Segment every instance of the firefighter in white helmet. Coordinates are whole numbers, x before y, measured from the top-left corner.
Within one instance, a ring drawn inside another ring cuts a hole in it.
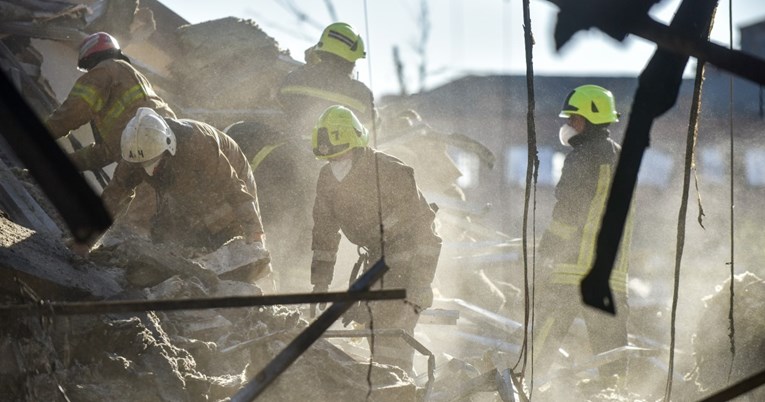
[[[102,199],[114,215],[118,213],[120,201],[129,197],[130,192],[140,183],[147,182],[157,193],[157,210],[152,220],[150,233],[153,241],[213,251],[234,237],[239,236],[250,242],[264,242],[265,236],[259,213],[257,190],[250,166],[236,143],[223,133],[208,124],[187,119],[179,120],[162,117],[150,108],[139,108],[124,130],[121,142],[122,161],[117,167],[112,180],[103,192]]]
[[[370,265],[384,257],[390,269],[382,279],[384,289],[405,288],[407,292],[407,301],[371,302],[374,329],[399,328],[412,335],[421,310],[432,305],[432,286],[442,241],[434,230],[435,207],[428,204],[415,182],[413,170],[396,158],[368,147],[368,135],[366,129],[348,108],[337,105],[326,109],[315,125],[312,138],[313,151],[317,158],[328,161],[320,170],[313,213],[314,224],[312,245],[311,282],[316,292],[326,292],[331,284],[342,231],[349,241],[366,251]],[[412,372],[413,349],[400,338],[390,337],[376,337],[373,357],[376,362],[396,365],[408,372]],[[369,317],[363,308],[344,318],[346,323],[351,319],[369,326]]]
[[[175,114],[165,102],[156,93],[146,77],[134,67],[122,52],[119,44],[114,37],[104,32],[97,32],[86,37],[79,47],[78,68],[86,72],[75,83],[67,98],[46,120],[47,126],[55,139],[68,135],[70,131],[90,122],[96,142],[76,151],[70,156],[79,170],[95,170],[120,160],[120,137],[125,126],[139,107],[150,107],[162,116],[175,118]]]
[[[573,148],[566,156],[559,181],[555,190],[555,202],[551,223],[542,236],[539,247],[543,271],[537,274],[537,305],[534,323],[535,333],[535,375],[544,376],[552,366],[561,344],[575,319],[580,316],[585,322],[591,350],[596,354],[627,345],[627,320],[628,310],[626,300],[629,247],[631,240],[631,217],[623,236],[617,260],[610,279],[610,285],[617,303],[615,317],[582,305],[580,291],[580,283],[591,267],[594,260],[597,237],[620,149],[619,145],[610,138],[609,126],[620,120],[611,91],[596,85],[582,85],[571,91],[565,100],[559,116],[568,120],[559,129],[559,139],[562,145]],[[627,363],[620,360],[599,367],[601,378],[609,382],[615,375],[624,377]]]

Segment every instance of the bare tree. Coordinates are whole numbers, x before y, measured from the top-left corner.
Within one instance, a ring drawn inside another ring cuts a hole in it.
[[[400,50],[398,46],[394,46],[392,50],[393,55],[393,59],[396,71],[397,78],[399,83],[400,91],[400,95],[405,96],[408,94],[404,72],[404,66],[400,54]]]
[[[416,46],[416,51],[420,59],[419,70],[418,68],[419,76],[419,90],[423,91],[425,88],[427,76],[427,46],[430,34],[431,27],[429,15],[429,10],[427,0],[420,0],[420,10],[418,18],[418,25],[420,29],[420,36]]]

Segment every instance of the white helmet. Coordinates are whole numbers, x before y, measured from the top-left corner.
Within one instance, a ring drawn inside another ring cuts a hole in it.
[[[164,119],[151,108],[139,107],[135,116],[130,120],[123,131],[121,139],[121,153],[124,160],[134,163],[141,163],[149,175],[153,175],[154,168],[156,167],[165,151],[169,151],[170,155],[175,155],[176,149],[176,137]]]

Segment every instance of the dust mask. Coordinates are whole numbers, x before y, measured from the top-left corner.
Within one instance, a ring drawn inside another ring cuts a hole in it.
[[[571,138],[578,134],[575,128],[574,128],[568,124],[563,124],[559,130],[559,137],[561,144],[566,146],[570,146],[569,142]]]
[[[346,177],[350,170],[352,166],[352,158],[345,158],[340,160],[330,160],[329,163],[333,174],[338,181],[342,181]]]
[[[156,172],[158,166],[162,159],[162,155],[145,162],[141,163],[146,172],[149,176],[153,176]]]

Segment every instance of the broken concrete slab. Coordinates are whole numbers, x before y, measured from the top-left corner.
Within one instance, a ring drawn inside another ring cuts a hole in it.
[[[726,386],[765,370],[765,362],[762,358],[765,354],[765,280],[754,273],[748,271],[733,277],[733,289],[735,296],[733,307],[733,329],[730,328],[730,278],[716,286],[716,292],[703,298],[704,311],[692,338],[693,354],[696,366],[691,377],[701,391],[719,390]],[[765,388],[760,387],[748,394],[751,400],[763,400],[765,396]],[[735,359],[731,352],[731,341],[735,346]]]
[[[123,242],[110,246],[102,246],[91,251],[90,256],[91,260],[102,265],[124,268],[126,279],[131,286],[142,288],[155,286],[175,275],[185,278],[196,277],[208,288],[216,286],[218,282],[217,274],[189,260],[185,257],[188,253],[181,249],[166,244],[156,245],[145,239],[137,238],[127,238]]]
[[[258,242],[248,243],[242,236],[237,236],[227,242],[222,246],[213,252],[194,259],[193,261],[214,272],[222,279],[241,280],[241,281],[250,282],[263,278],[272,272],[269,265],[271,259],[269,251],[265,249],[262,242]]]
[[[20,226],[0,215],[0,289],[15,295],[20,291],[16,278],[25,283],[45,298],[54,298],[60,300],[84,299],[94,297],[109,297],[122,291],[124,279],[120,270],[107,267],[100,267],[87,261],[80,259],[64,246],[61,240]]]
[[[263,31],[254,21],[230,17],[181,27],[176,32],[181,51],[168,68],[178,84],[176,94],[187,107],[218,110],[233,109],[268,108],[275,106],[272,94],[288,71],[281,57],[287,54],[279,48],[277,42]]]
[[[13,221],[32,229],[49,234],[56,237],[62,234],[61,230],[58,226],[42,208],[38,202],[32,197],[23,185],[16,177],[8,166],[0,159],[0,209],[7,212]]]

